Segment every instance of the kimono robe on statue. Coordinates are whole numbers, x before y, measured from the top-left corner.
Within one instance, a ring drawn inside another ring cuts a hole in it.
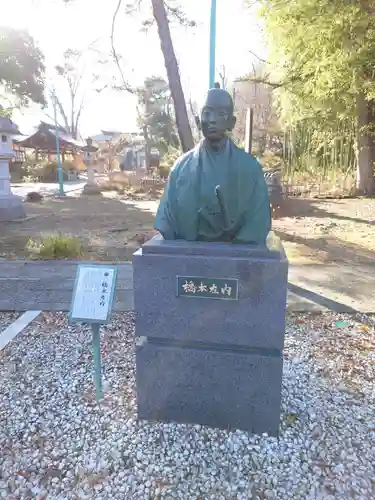
[[[261,167],[258,161],[243,150],[237,147],[228,139],[223,150],[216,152],[207,148],[203,141],[194,149],[178,159],[172,171],[156,216],[155,228],[168,240],[181,239],[189,241],[222,241],[223,229],[223,213],[215,189],[218,184],[226,207],[226,228],[231,230],[233,243],[264,245],[271,225],[271,220],[268,190]]]

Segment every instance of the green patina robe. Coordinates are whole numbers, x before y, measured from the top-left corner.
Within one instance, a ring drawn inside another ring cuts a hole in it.
[[[224,149],[219,152],[215,152],[206,148],[203,141],[194,149],[178,159],[172,171],[156,216],[155,228],[168,240],[181,239],[189,241],[223,241],[223,226],[231,230],[233,243],[256,244],[264,245],[271,226],[271,220],[268,190],[260,164],[256,159],[234,145],[232,141],[227,140]],[[222,210],[214,189],[219,185],[227,214],[227,222],[223,224]]]

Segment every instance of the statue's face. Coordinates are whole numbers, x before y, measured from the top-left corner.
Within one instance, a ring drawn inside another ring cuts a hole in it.
[[[231,96],[225,91],[221,89],[211,89],[208,93],[205,104],[202,110],[201,119],[201,125],[203,134],[206,139],[214,142],[219,141],[225,137],[227,131],[231,131],[235,124],[235,119],[233,116],[233,104]]]

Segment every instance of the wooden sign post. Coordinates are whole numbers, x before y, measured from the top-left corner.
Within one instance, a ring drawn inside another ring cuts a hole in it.
[[[93,335],[92,342],[94,365],[94,377],[96,392],[96,399],[98,403],[103,398],[102,388],[102,374],[100,344],[100,325],[105,324],[109,321],[112,309],[116,287],[117,273],[117,268],[112,266],[89,264],[83,264],[78,266],[69,317],[69,322],[77,322],[90,323]]]

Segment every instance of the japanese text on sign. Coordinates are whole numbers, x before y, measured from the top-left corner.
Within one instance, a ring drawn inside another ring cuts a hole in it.
[[[223,299],[238,300],[238,280],[236,279],[209,278],[191,277],[187,277],[177,276],[177,295],[182,296],[202,298],[208,298]]]
[[[106,321],[112,307],[113,295],[115,286],[116,272],[115,268],[101,265],[93,266],[82,265],[78,267],[75,291],[70,316],[72,320],[81,320],[91,322],[102,322]]]

